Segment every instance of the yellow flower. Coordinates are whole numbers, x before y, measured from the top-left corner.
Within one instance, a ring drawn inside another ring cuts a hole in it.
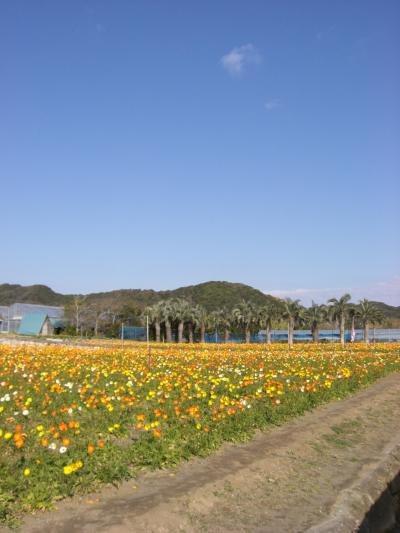
[[[12,433],[10,432],[6,432],[4,436],[4,439],[8,440],[12,437]]]
[[[24,471],[24,475],[27,476],[29,476],[31,472],[29,468],[26,468]]]
[[[37,429],[38,432],[42,432],[44,428],[43,425],[38,425],[36,429]]]
[[[73,465],[68,465],[63,468],[63,471],[66,476],[67,475],[71,474],[74,470],[73,469]]]

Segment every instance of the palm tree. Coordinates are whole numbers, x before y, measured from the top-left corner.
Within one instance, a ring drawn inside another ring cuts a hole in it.
[[[183,343],[183,334],[185,323],[190,320],[191,308],[189,302],[183,299],[176,299],[173,303],[173,315],[174,319],[178,324],[178,343]]]
[[[199,305],[190,306],[188,310],[187,324],[188,328],[189,343],[194,343],[194,333],[196,328],[200,328],[201,342],[205,342],[204,336],[205,332],[205,322],[207,315],[206,310]],[[204,332],[202,332],[202,328],[204,328]]]
[[[214,328],[216,330],[219,328],[223,329],[224,333],[224,342],[228,344],[230,337],[230,331],[235,320],[233,316],[231,311],[225,307],[222,308],[213,312],[211,317]]]
[[[364,333],[364,342],[369,344],[369,325],[379,323],[383,320],[383,316],[379,309],[369,301],[366,299],[362,299],[356,309],[355,315],[361,322],[363,327]]]
[[[242,300],[238,305],[232,312],[232,316],[238,325],[245,330],[245,342],[250,344],[250,339],[252,326],[256,325],[257,319],[257,312],[256,308],[254,304],[250,302]]]
[[[217,338],[218,330],[223,326],[221,310],[214,310],[208,315],[208,319],[207,324],[209,331],[216,334],[216,341],[217,343]]]
[[[221,309],[221,326],[223,327],[224,331],[224,343],[228,343],[230,339],[230,333],[232,326],[234,322],[234,317],[232,316],[232,312],[227,308],[225,307]]]
[[[327,320],[327,309],[325,305],[318,305],[313,301],[311,307],[306,310],[304,314],[305,318],[308,323],[310,327],[314,343],[318,343],[319,339],[319,335],[320,325]]]
[[[294,329],[295,325],[303,322],[304,318],[304,308],[299,304],[300,300],[292,300],[288,297],[284,302],[282,317],[287,319],[288,323],[288,343],[290,348],[293,344],[293,339]]]
[[[267,305],[262,306],[258,308],[257,316],[257,320],[258,324],[261,328],[265,328],[266,332],[266,342],[271,345],[271,334],[272,324],[273,320],[277,318],[278,314],[278,307],[272,303],[268,303]]]
[[[327,302],[331,304],[330,309],[332,318],[339,323],[340,333],[340,341],[343,346],[345,342],[345,321],[351,307],[349,303],[351,298],[350,294],[347,293],[338,299],[334,298],[329,299]]]
[[[148,317],[150,324],[155,327],[156,338],[156,342],[160,342],[161,334],[161,324],[163,320],[164,316],[164,302],[158,302],[155,304],[144,309],[143,317]]]
[[[174,313],[173,300],[169,299],[161,302],[160,303],[162,321],[165,325],[166,341],[168,343],[172,343],[172,322],[174,318]]]
[[[200,342],[205,344],[205,335],[207,327],[209,320],[209,313],[205,308],[200,305],[196,305],[193,309],[194,313],[193,314],[193,319],[195,326],[200,329]]]

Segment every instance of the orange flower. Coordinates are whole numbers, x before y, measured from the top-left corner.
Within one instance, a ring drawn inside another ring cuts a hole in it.
[[[103,440],[99,440],[98,442],[97,440],[97,445],[98,447],[103,448],[105,446],[105,442]]]
[[[89,444],[87,448],[87,452],[88,454],[92,454],[95,450],[95,447],[91,444]]]
[[[159,438],[161,437],[161,431],[158,429],[154,429],[152,432],[154,437]]]
[[[47,447],[49,443],[49,440],[47,438],[43,438],[41,441],[42,446]]]
[[[138,416],[136,417],[138,421],[144,421],[145,419],[145,415],[143,414],[138,414],[140,415],[136,415]]]
[[[64,446],[69,446],[71,441],[70,440],[69,438],[63,438],[62,442]]]

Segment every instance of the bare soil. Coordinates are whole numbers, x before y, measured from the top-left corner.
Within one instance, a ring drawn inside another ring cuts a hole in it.
[[[330,512],[341,492],[352,484],[363,470],[376,463],[393,442],[400,443],[400,374],[392,374],[353,396],[323,406],[283,425],[258,434],[247,444],[227,444],[208,458],[191,460],[176,469],[143,474],[138,479],[123,483],[119,488],[107,487],[98,493],[61,502],[56,510],[27,517],[22,526],[23,533],[77,533],[106,532],[111,533],[160,532],[302,532],[322,521]]]

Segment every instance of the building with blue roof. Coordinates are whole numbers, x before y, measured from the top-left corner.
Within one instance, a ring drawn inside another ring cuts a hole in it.
[[[25,303],[15,303],[9,306],[0,306],[0,332],[7,333],[19,333],[33,335],[50,335],[58,332],[65,327],[64,312],[64,307],[42,305]]]
[[[20,324],[18,330],[18,334],[31,335],[52,335],[54,332],[54,328],[52,323],[50,319],[47,314],[43,313],[31,313],[23,316]]]

